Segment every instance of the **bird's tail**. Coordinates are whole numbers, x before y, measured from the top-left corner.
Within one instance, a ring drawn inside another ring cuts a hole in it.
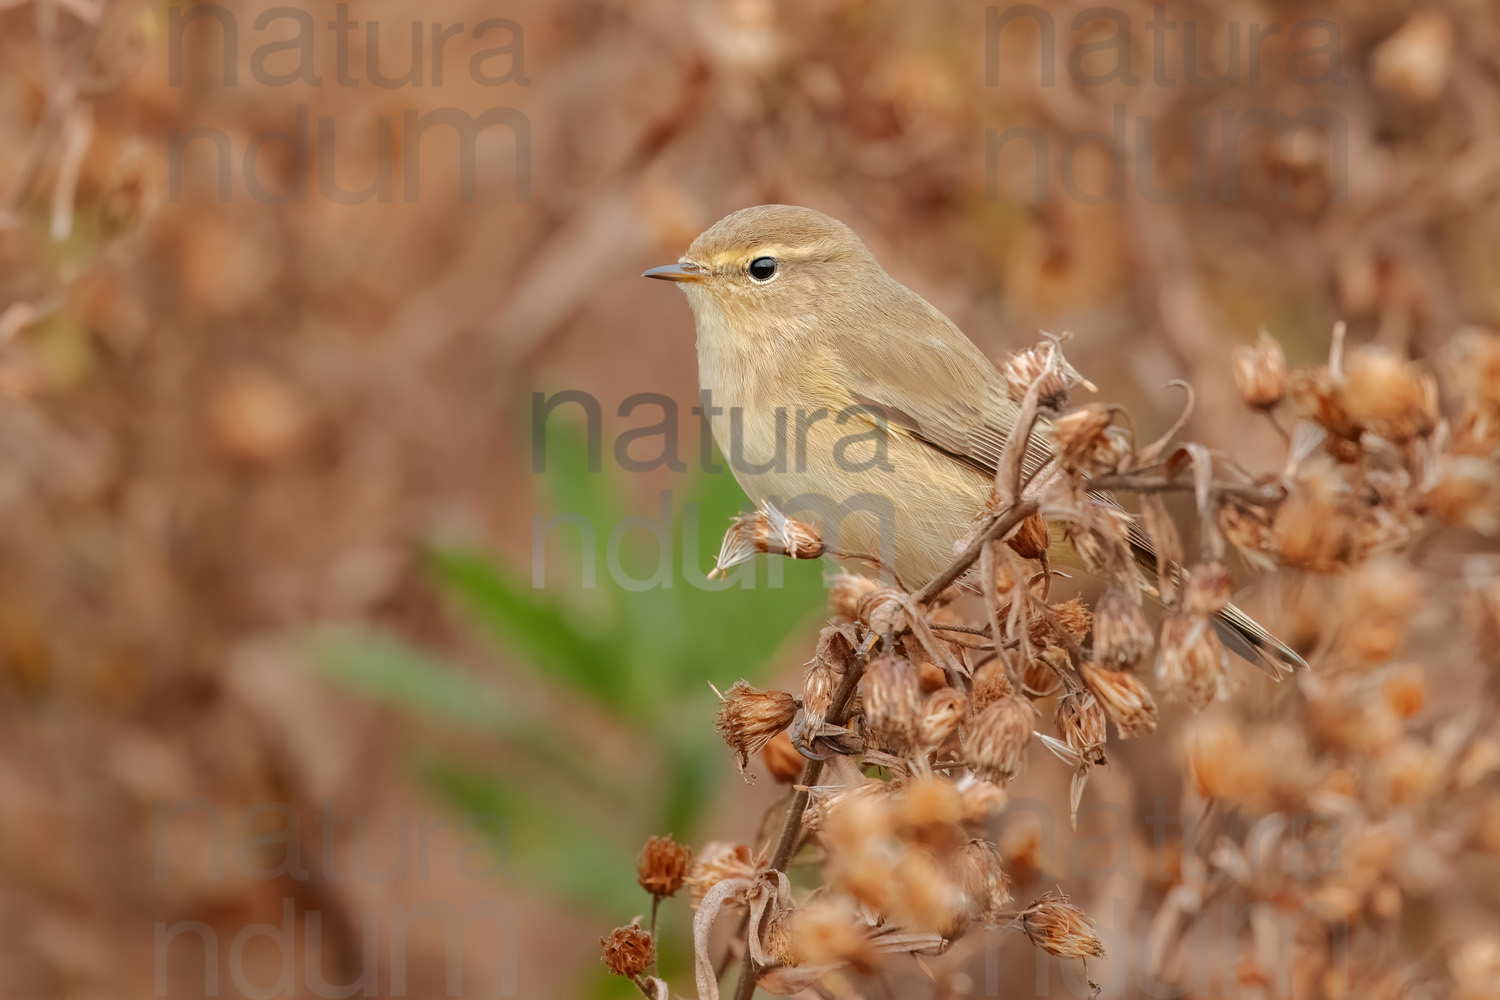
[[[1309,669],[1308,664],[1294,651],[1237,606],[1230,604],[1219,613],[1215,622],[1216,630],[1227,648],[1258,667],[1278,681],[1299,669]]]
[[[1229,603],[1218,615],[1215,622],[1216,631],[1227,648],[1265,672],[1278,681],[1298,670],[1310,669],[1304,659],[1237,606]],[[1133,524],[1130,531],[1130,546],[1138,565],[1153,579],[1157,576],[1157,558],[1149,537]],[[1180,584],[1182,568],[1174,564],[1167,569]]]

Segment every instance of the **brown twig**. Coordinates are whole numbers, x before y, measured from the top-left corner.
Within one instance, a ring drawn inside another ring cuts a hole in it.
[[[929,603],[965,573],[980,556],[986,543],[993,539],[1004,537],[1024,520],[1038,511],[1038,502],[1034,498],[1022,502],[995,516],[989,527],[972,539],[959,556],[947,569],[932,580],[912,597],[918,603]]]
[[[770,870],[784,871],[791,858],[802,831],[802,818],[810,797],[810,790],[818,781],[824,764],[823,760],[808,760],[789,805],[785,821],[769,866]],[[863,672],[864,662],[862,658],[850,662],[833,696],[827,719],[831,723],[842,726],[847,720],[847,714]],[[753,995],[759,972],[752,960],[747,942],[741,974],[735,993],[736,1000],[748,1000]],[[759,928],[746,926],[749,934],[759,933]]]

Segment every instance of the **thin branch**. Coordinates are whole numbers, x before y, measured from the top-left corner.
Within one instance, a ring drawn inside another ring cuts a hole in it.
[[[802,831],[802,818],[810,798],[810,789],[817,784],[824,765],[823,760],[809,760],[805,766],[789,806],[784,824],[769,866],[771,870],[784,871],[794,852]],[[838,725],[844,725],[864,668],[863,659],[856,659],[849,663],[833,696],[826,720]],[[736,1000],[748,1000],[753,995],[760,971],[751,957],[748,938],[740,977],[735,994]],[[748,935],[759,934],[760,928],[746,925]]]
[[[1030,499],[1016,505],[995,517],[990,526],[974,538],[951,565],[912,597],[918,603],[929,603],[963,575],[980,556],[986,543],[995,538],[1002,538],[1028,517],[1038,512],[1039,505],[1037,499]]]

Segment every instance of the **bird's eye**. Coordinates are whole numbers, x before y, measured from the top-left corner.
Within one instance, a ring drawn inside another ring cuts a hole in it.
[[[754,259],[749,266],[749,273],[752,279],[761,282],[769,281],[776,273],[778,264],[775,258],[767,256]]]

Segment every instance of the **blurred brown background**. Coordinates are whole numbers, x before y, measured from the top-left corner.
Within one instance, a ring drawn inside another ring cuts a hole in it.
[[[659,391],[678,401],[684,461],[697,470],[696,385],[689,313],[675,291],[637,278],[730,209],[773,200],[811,205],[849,222],[887,265],[996,355],[1045,329],[1074,331],[1069,357],[1113,400],[1164,427],[1181,403],[1169,380],[1189,377],[1199,393],[1190,434],[1253,465],[1272,439],[1238,409],[1226,351],[1266,326],[1298,361],[1323,353],[1334,320],[1348,320],[1352,337],[1430,355],[1464,326],[1500,326],[1500,12],[1486,2],[1119,3],[1078,22],[1079,2],[1000,22],[1013,7],[886,0],[549,2],[220,5],[34,0],[0,10],[0,928],[0,989],[12,996],[202,996],[205,946],[214,942],[221,995],[315,994],[301,963],[342,984],[377,966],[379,995],[449,993],[441,928],[431,920],[394,945],[401,907],[503,902],[519,927],[477,921],[462,939],[463,995],[629,995],[598,970],[594,938],[630,915],[633,852],[648,833],[742,836],[776,792],[767,780],[744,792],[711,732],[706,685],[796,668],[819,609],[815,578],[797,575],[794,599],[673,605],[645,627],[635,597],[574,587],[563,611],[528,590],[535,515],[606,500],[617,514],[655,514],[659,489],[706,495],[705,540],[737,500],[734,484],[613,468],[610,444],[655,416],[616,417],[625,396]],[[602,403],[606,472],[558,491],[532,469],[531,391],[581,388]],[[464,199],[464,150],[449,123],[412,136],[416,116],[477,116],[507,108],[474,139],[472,198]],[[653,643],[701,608],[726,624],[662,654]],[[234,940],[254,924],[283,925],[284,900],[293,900],[291,972],[276,937]],[[635,623],[600,640],[585,624],[601,600]],[[465,553],[433,569],[433,545]],[[1073,141],[1097,129],[1121,146]],[[669,654],[671,684],[650,679]]]

